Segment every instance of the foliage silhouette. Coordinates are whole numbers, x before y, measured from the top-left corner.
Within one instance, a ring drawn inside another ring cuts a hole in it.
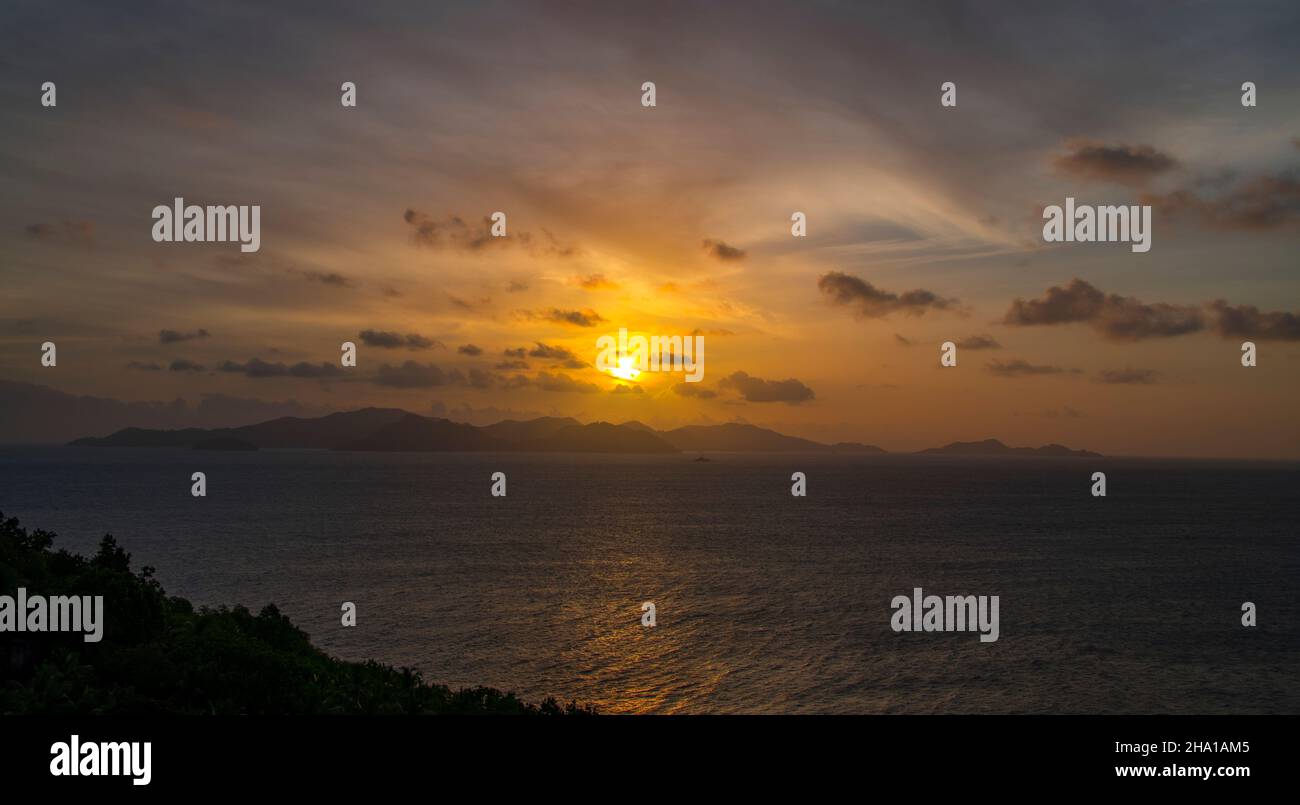
[[[485,687],[457,690],[424,681],[418,670],[397,669],[372,661],[360,663],[336,660],[311,644],[310,639],[271,603],[256,614],[241,606],[195,609],[187,599],[167,596],[150,566],[133,573],[129,556],[110,534],[103,537],[97,554],[90,559],[52,548],[55,534],[42,530],[29,531],[0,511],[0,594],[14,596],[21,585],[32,595],[104,595],[104,629],[102,642],[86,644],[81,633],[6,633],[0,636],[0,714],[51,714],[594,714],[594,708],[548,698],[539,705],[522,702],[513,694]]]

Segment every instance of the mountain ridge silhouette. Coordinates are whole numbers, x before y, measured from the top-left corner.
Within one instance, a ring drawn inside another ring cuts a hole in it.
[[[662,432],[635,420],[619,424],[602,421],[582,423],[572,417],[542,417],[529,420],[506,420],[482,427],[413,413],[401,409],[370,407],[316,417],[280,417],[251,425],[229,428],[186,428],[174,430],[127,427],[104,437],[84,437],[69,442],[70,446],[203,448],[215,444],[241,445],[241,449],[305,448],[350,451],[408,452],[457,451],[637,453],[716,452],[772,453],[805,452],[848,454],[884,454],[888,452],[877,446],[851,442],[825,444],[745,423],[685,426]],[[974,442],[957,442],[916,452],[931,455],[1020,455],[1098,457],[1099,453],[1051,444],[1040,447],[1010,447],[995,438]]]

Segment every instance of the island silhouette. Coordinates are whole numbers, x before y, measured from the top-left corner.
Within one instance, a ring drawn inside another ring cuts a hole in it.
[[[105,437],[84,437],[68,443],[73,446],[174,448],[232,450],[295,448],[389,452],[562,452],[656,454],[690,452],[885,454],[889,452],[877,446],[851,442],[825,444],[745,423],[687,426],[661,432],[635,420],[619,424],[600,421],[583,424],[572,417],[543,417],[527,420],[506,420],[485,426],[476,426],[443,418],[422,416],[397,408],[370,408],[312,418],[282,417],[243,427],[210,429],[190,428],[172,430],[125,428]],[[996,439],[954,443],[917,452],[922,455],[948,455],[1097,457],[1102,454],[1053,444],[1037,447],[1011,447]]]

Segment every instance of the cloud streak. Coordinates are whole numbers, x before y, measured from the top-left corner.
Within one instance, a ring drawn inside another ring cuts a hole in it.
[[[1160,377],[1160,372],[1151,369],[1131,368],[1127,367],[1119,370],[1103,370],[1098,373],[1097,380],[1102,383],[1124,385],[1147,385],[1157,383]]]
[[[423,350],[435,347],[445,347],[441,342],[416,333],[401,334],[396,332],[369,329],[360,332],[358,337],[368,346],[385,349],[395,349],[404,348],[414,350]]]
[[[529,319],[538,319],[568,326],[587,328],[599,325],[607,320],[597,312],[589,308],[578,310],[552,308],[544,311],[520,311],[523,317]]]
[[[987,363],[985,369],[998,377],[1011,378],[1058,375],[1065,374],[1068,370],[1058,366],[1046,365],[1034,365],[1022,359],[1014,359],[1007,361],[993,360]]]
[[[208,338],[210,335],[206,329],[198,329],[194,331],[183,332],[169,329],[164,329],[159,331],[158,338],[160,344],[167,344],[178,343],[192,340]]]
[[[253,379],[282,378],[289,377],[307,379],[331,378],[342,374],[342,369],[337,365],[325,362],[316,364],[305,362],[300,362],[290,365],[280,362],[269,362],[256,358],[243,363],[227,360],[218,365],[217,369],[222,372],[240,374]]]

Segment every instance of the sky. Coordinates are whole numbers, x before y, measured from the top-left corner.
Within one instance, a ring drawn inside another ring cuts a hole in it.
[[[123,426],[228,425],[378,405],[479,424],[548,414],[667,427],[739,420],[822,441],[858,441],[900,451],[992,437],[1017,446],[1055,442],[1110,454],[1300,458],[1300,47],[1300,7],[1288,2],[1026,4],[926,3],[309,3],[51,3],[8,2],[0,13],[0,409],[0,441],[94,435]],[[628,383],[596,368],[597,339],[623,329],[648,335],[703,335],[704,380],[686,385],[680,373],[646,373]],[[244,254],[235,243],[155,243],[151,211],[179,196],[194,204],[261,205],[261,249]],[[1151,205],[1151,251],[1137,254],[1124,243],[1045,243],[1042,210],[1071,197],[1081,204]],[[357,344],[357,367],[340,367],[341,342]],[[490,237],[488,217],[505,212],[507,237]],[[1257,366],[1240,365],[1244,340],[1257,344]],[[942,343],[957,345],[957,366],[940,366]],[[41,106],[43,82],[56,83],[57,106]],[[342,82],[356,84],[356,107],[340,104]],[[41,365],[43,342],[57,344],[57,366]],[[792,213],[806,214],[807,236],[791,235]],[[1256,84],[1256,106],[1241,105],[1244,81]],[[956,106],[941,105],[943,83],[956,84]],[[642,105],[644,82],[655,83],[655,106]]]

